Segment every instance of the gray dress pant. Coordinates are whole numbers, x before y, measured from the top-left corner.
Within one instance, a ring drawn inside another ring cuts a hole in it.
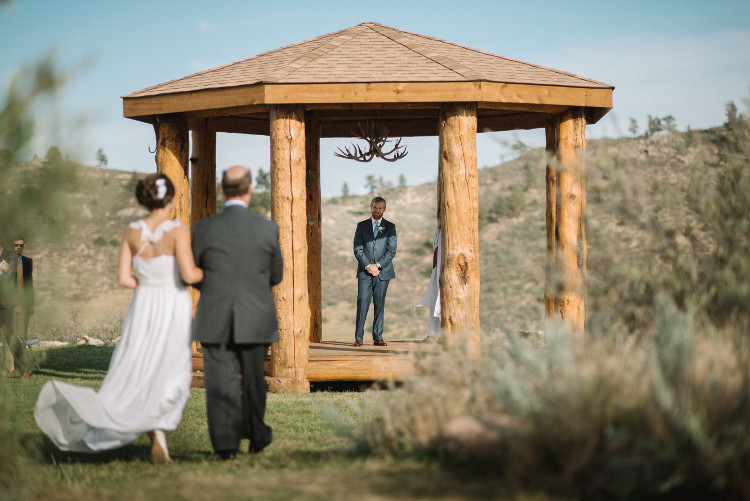
[[[253,443],[262,443],[271,431],[264,421],[266,402],[266,389],[264,364],[269,344],[245,344],[223,343],[221,344],[202,344],[203,348],[207,414],[210,438],[214,451],[238,451],[241,438],[248,438]],[[239,375],[241,370],[241,382]]]
[[[381,280],[376,277],[368,276],[364,278],[358,278],[358,290],[356,320],[355,341],[363,341],[364,331],[364,326],[371,302],[374,303],[374,312],[372,336],[374,341],[383,340],[384,311],[385,301],[389,280]]]

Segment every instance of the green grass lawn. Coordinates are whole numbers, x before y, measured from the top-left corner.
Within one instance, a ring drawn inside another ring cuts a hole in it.
[[[0,499],[100,500],[117,499],[169,500],[174,499],[303,499],[308,500],[351,499],[362,500],[395,499],[541,499],[526,495],[510,495],[487,478],[473,478],[464,473],[444,471],[435,460],[420,458],[394,458],[373,457],[359,451],[340,423],[342,418],[355,417],[357,404],[365,399],[388,398],[388,391],[321,391],[304,395],[268,394],[267,420],[274,430],[274,443],[260,455],[240,454],[234,462],[218,462],[212,456],[205,415],[205,390],[193,389],[180,427],[167,435],[172,461],[169,465],[151,464],[149,442],[145,435],[122,449],[93,455],[61,452],[44,437],[34,422],[33,411],[37,396],[43,384],[52,377],[97,388],[106,371],[113,348],[85,346],[74,346],[37,352],[42,368],[29,379],[3,378],[0,382],[0,390],[8,397],[13,433],[29,451],[29,460],[22,461],[16,488],[0,495]],[[0,467],[7,465],[0,455]]]

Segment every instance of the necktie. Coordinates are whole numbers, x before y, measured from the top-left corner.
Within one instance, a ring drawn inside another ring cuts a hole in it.
[[[19,293],[23,293],[23,268],[20,256],[17,265],[17,288],[19,292]]]
[[[375,224],[373,232],[373,236],[376,237],[378,232],[378,228],[380,223],[379,221],[375,221]]]

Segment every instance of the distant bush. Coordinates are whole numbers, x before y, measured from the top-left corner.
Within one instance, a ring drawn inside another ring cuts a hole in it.
[[[524,174],[524,183],[523,187],[524,191],[525,191],[533,187],[538,183],[541,185],[542,181],[541,179],[537,179],[537,176],[532,165],[529,162],[525,163],[523,168]]]
[[[249,208],[251,211],[265,217],[270,217],[271,211],[271,196],[270,192],[262,192],[254,191],[251,200]]]
[[[511,186],[510,194],[508,198],[508,208],[510,217],[517,217],[525,210],[526,206],[525,190],[523,185],[515,184]]]
[[[493,215],[499,218],[505,217],[509,215],[509,210],[507,198],[503,195],[498,195],[495,199],[493,203],[491,210]]]
[[[108,242],[105,236],[99,235],[94,240],[94,245],[99,246],[106,246]]]
[[[518,184],[513,184],[510,188],[510,193],[506,196],[501,194],[496,197],[489,212],[489,216],[495,219],[510,218],[518,217],[526,208],[526,201],[524,185]]]
[[[429,254],[432,255],[433,253],[433,241],[429,240],[424,240],[421,245],[415,247],[413,251],[413,255],[419,257]]]
[[[57,146],[51,146],[47,151],[45,158],[46,161],[51,164],[58,164],[63,161],[63,156],[61,152]]]
[[[253,194],[251,199],[249,208],[251,211],[264,217],[270,217],[271,213],[270,173],[260,168],[259,169],[254,181],[254,185]]]
[[[136,171],[133,171],[128,181],[125,185],[125,190],[131,193],[134,193],[134,191],[140,177]]]

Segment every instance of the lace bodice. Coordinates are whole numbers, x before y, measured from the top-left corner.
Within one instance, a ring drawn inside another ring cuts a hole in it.
[[[158,243],[162,238],[164,234],[181,225],[181,223],[177,220],[165,220],[157,226],[153,232],[149,228],[145,221],[142,219],[137,221],[131,222],[129,226],[133,229],[140,229],[140,239],[144,244],[136,255],[137,255],[150,243],[154,244],[161,253]]]
[[[184,287],[182,283],[174,256],[163,254],[159,247],[159,243],[164,234],[181,225],[178,220],[165,220],[152,232],[143,219],[130,223],[130,227],[134,229],[140,229],[140,240],[144,243],[133,258],[133,269],[139,285],[160,285]],[[151,258],[144,258],[139,255],[149,244],[153,244],[162,255]]]

